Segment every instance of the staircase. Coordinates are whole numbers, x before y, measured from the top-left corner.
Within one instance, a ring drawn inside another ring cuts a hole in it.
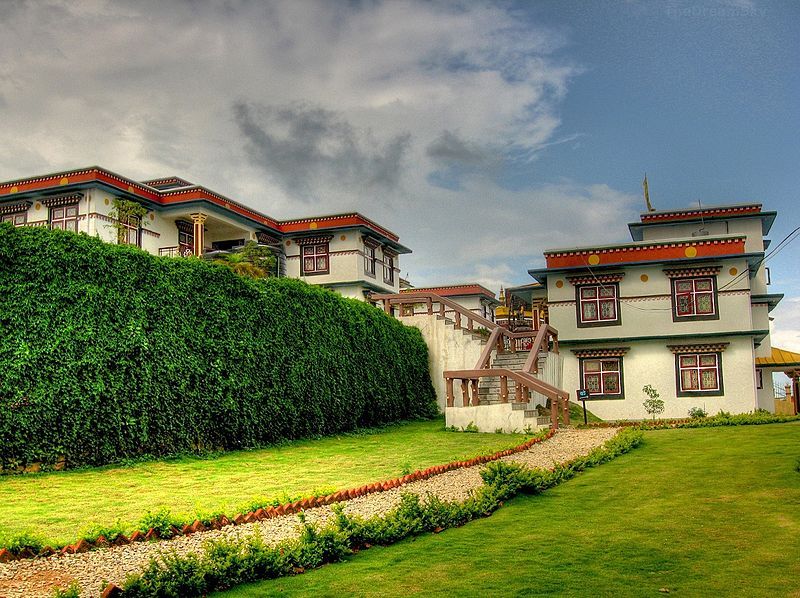
[[[536,428],[550,424],[558,429],[558,413],[563,412],[564,422],[569,423],[568,392],[561,389],[562,363],[558,350],[558,331],[546,324],[534,331],[510,331],[446,298],[427,291],[411,291],[399,294],[373,294],[371,299],[382,302],[384,311],[419,329],[428,347],[430,371],[440,407],[445,413],[447,425],[458,427],[475,426],[483,432],[501,431],[510,432]],[[536,367],[524,368],[532,349],[538,357]],[[550,401],[550,417],[540,417],[536,406],[544,406]],[[488,337],[477,333],[478,328],[490,332]]]
[[[533,428],[549,425],[550,419],[549,415],[540,416],[536,405],[546,406],[547,398],[537,393],[532,393],[531,402],[518,404],[512,403],[512,410],[524,410],[524,420]],[[488,377],[479,379],[478,390],[480,405],[501,404],[500,391],[500,379],[496,377]],[[522,371],[525,363],[529,356],[530,351],[519,351],[515,353],[504,353],[496,354],[491,363],[491,368],[502,368],[514,371]],[[507,383],[509,397],[509,401],[513,401],[516,390],[514,381],[510,378]],[[543,372],[549,353],[540,353],[537,366],[539,370]]]

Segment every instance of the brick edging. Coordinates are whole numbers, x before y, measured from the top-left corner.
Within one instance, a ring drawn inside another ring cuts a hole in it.
[[[217,530],[230,525],[240,525],[296,513],[312,508],[324,506],[349,500],[372,493],[385,491],[450,471],[482,464],[527,450],[538,443],[551,438],[556,432],[551,428],[544,436],[533,438],[515,447],[487,455],[482,455],[468,460],[452,462],[432,467],[388,480],[332,493],[326,496],[306,498],[274,507],[262,508],[243,514],[237,514],[231,519],[223,515],[212,520],[208,526],[197,520],[180,528],[172,525],[169,536],[161,537],[155,529],[151,528],[145,533],[137,530],[128,537],[121,533],[111,542],[102,535],[93,542],[82,539],[59,550],[47,546],[36,552],[26,546],[16,555],[5,548],[0,549],[0,563],[5,563],[15,560],[71,554],[84,553],[96,548],[106,548],[153,540],[165,540],[209,530]],[[113,584],[109,584],[103,593],[103,597],[114,596],[119,588]]]

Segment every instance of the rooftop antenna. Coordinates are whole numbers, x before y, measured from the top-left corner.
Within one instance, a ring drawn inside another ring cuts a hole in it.
[[[654,212],[655,210],[652,205],[650,201],[648,180],[646,172],[642,184],[643,185],[644,197],[646,203],[647,211],[650,212]]]
[[[697,202],[701,220],[701,226],[699,230],[695,232],[692,236],[705,236],[709,235],[709,231],[705,229],[705,225],[704,220],[702,209],[702,202],[698,198]]]

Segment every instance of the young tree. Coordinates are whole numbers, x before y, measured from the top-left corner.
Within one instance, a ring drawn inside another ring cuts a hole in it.
[[[652,415],[653,420],[655,420],[655,416],[664,412],[665,408],[665,402],[661,399],[658,391],[652,385],[645,385],[642,390],[648,398],[643,403],[645,409],[648,414]]]

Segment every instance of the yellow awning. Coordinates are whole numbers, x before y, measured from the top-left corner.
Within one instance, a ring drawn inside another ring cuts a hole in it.
[[[765,367],[788,368],[800,366],[800,353],[793,352],[775,347],[772,347],[772,351],[770,357],[758,357],[754,360],[757,367]]]

